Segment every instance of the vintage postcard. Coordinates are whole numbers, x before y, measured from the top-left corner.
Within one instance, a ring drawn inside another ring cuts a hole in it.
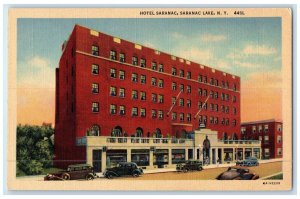
[[[212,191],[233,190],[292,190],[292,11],[288,8],[196,8],[9,8],[8,113],[7,184],[9,190],[158,190]]]

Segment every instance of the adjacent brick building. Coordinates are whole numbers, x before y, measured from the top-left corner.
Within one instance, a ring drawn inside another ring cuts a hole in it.
[[[248,140],[261,140],[262,157],[267,159],[270,158],[282,158],[283,149],[282,146],[283,132],[282,125],[282,121],[273,119],[269,119],[271,120],[266,120],[249,122],[241,123],[241,139]]]
[[[70,37],[63,45],[59,66],[56,70],[56,104],[55,127],[55,160],[57,166],[64,166],[73,162],[84,162],[86,157],[86,147],[76,145],[76,139],[86,136],[139,137],[162,137],[191,138],[191,132],[198,128],[201,123],[205,124],[207,128],[217,131],[219,139],[226,137],[230,139],[239,137],[240,129],[240,77],[230,74],[159,51],[84,27],[75,25]]]

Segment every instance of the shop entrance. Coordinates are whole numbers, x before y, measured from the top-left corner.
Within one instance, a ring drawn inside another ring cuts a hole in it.
[[[102,150],[93,150],[93,167],[95,172],[101,172],[102,170],[101,166],[102,164],[101,165],[102,156],[101,158],[102,154]]]

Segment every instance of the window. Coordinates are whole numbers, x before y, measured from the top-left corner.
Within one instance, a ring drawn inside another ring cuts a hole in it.
[[[277,148],[277,155],[280,155],[278,156],[282,155],[282,148]]]
[[[236,126],[237,123],[235,119],[232,121],[232,125],[235,126]]]
[[[200,88],[198,88],[198,95],[201,96],[202,96],[202,89]]]
[[[189,85],[187,85],[187,93],[191,93],[191,86]]]
[[[152,118],[156,118],[156,110],[152,109],[151,113],[152,117]]]
[[[229,123],[229,119],[226,119],[225,122],[225,123],[228,127]]]
[[[215,111],[218,112],[218,104],[215,104]]]
[[[120,88],[119,91],[119,97],[124,98],[125,96],[125,89],[124,88]]]
[[[282,141],[282,136],[277,136],[277,142],[279,145]]]
[[[141,75],[140,82],[141,80],[141,84],[145,84],[146,82],[146,76],[145,75]]]
[[[219,80],[215,79],[215,86],[218,86],[218,81]]]
[[[172,84],[172,90],[176,90],[177,89],[177,85],[174,81]]]
[[[222,81],[222,88],[225,88],[225,83],[226,82]]]
[[[225,94],[225,100],[228,101],[229,101],[229,94]]]
[[[99,103],[97,102],[93,102],[92,105],[92,112],[99,112]]]
[[[172,120],[176,120],[177,118],[177,113],[176,112],[172,112]]]
[[[164,72],[164,68],[163,64],[159,64],[158,71],[160,72]]]
[[[183,93],[184,89],[184,85],[182,84],[180,84],[180,91],[182,91]]]
[[[156,102],[157,100],[157,95],[153,93],[152,94],[152,102]]]
[[[191,79],[191,72],[189,70],[187,73],[187,79]]]
[[[262,134],[262,125],[259,125],[258,129],[260,134],[261,132]]]
[[[160,110],[158,112],[158,117],[159,119],[163,119],[164,115],[163,116],[163,112],[164,111]]]
[[[222,122],[221,120],[222,125],[225,125],[225,118],[222,118]]]
[[[202,75],[198,75],[198,82],[202,82]]]
[[[176,102],[176,97],[172,97],[172,104],[175,104]]]
[[[203,123],[206,124],[207,122],[207,116],[203,116]]]
[[[142,117],[146,117],[146,109],[145,108],[141,108],[140,115]]]
[[[92,48],[92,55],[99,56],[99,47],[95,45],[93,45]]]
[[[214,79],[212,78],[210,78],[210,85],[213,85],[214,83]]]
[[[232,102],[236,102],[236,96],[232,96]]]
[[[146,99],[146,92],[141,91],[140,94],[140,96],[141,100],[145,101]]]
[[[229,106],[226,106],[225,111],[227,113],[229,113]]]
[[[138,75],[136,73],[132,73],[132,82],[138,82]]]
[[[265,154],[264,152],[265,157],[269,157],[270,153],[270,152],[269,148],[265,148],[264,150]]]
[[[125,54],[124,53],[120,53],[119,58],[120,58],[120,62],[124,63],[125,61]]]
[[[268,133],[269,129],[268,130],[268,125],[264,125],[264,132],[267,133]]]
[[[151,80],[151,84],[152,86],[156,86],[157,82],[156,78],[152,77]]]
[[[215,117],[214,120],[214,124],[218,124],[218,117]]]
[[[210,106],[210,110],[213,111],[214,109],[214,104],[211,103]]]
[[[233,84],[233,90],[236,91],[237,89],[236,84]]]
[[[205,88],[203,91],[203,96],[207,96],[207,90]]]
[[[116,105],[111,104],[110,107],[110,114],[116,114]]]
[[[202,102],[199,101],[198,104],[198,109],[201,109],[202,107]]]
[[[137,107],[133,107],[132,110],[132,116],[138,116],[138,108]]]
[[[93,83],[92,86],[92,93],[99,93],[99,85],[97,83]]]
[[[179,102],[179,106],[184,106],[184,99],[182,98],[180,98]]]
[[[184,77],[184,70],[180,70],[179,72],[179,76],[182,77]]]
[[[264,143],[267,144],[269,143],[269,136],[264,136]]]
[[[252,126],[252,133],[256,133],[256,126]]]
[[[210,124],[214,124],[214,117],[210,117]]]
[[[132,93],[132,99],[138,99],[138,94],[136,90],[133,90]]]
[[[180,113],[180,121],[184,121],[184,113]]]
[[[236,108],[234,106],[233,109],[232,108],[233,111],[234,116],[236,113]]]
[[[218,92],[215,92],[214,94],[214,98],[217,99],[218,99]]]
[[[92,64],[92,74],[99,74],[99,66],[95,64]]]
[[[112,60],[116,60],[116,51],[111,50],[110,53],[110,59]]]
[[[225,106],[223,105],[221,105],[221,111],[224,112],[225,112]]]
[[[207,103],[204,103],[203,106],[204,109],[207,110]]]
[[[140,62],[140,66],[142,67],[146,67],[146,60],[145,59],[141,59]]]
[[[187,107],[189,107],[190,109],[191,105],[191,100],[188,99],[187,102]]]
[[[112,96],[116,96],[116,87],[111,86],[110,89],[110,95]]]
[[[187,114],[187,121],[190,122],[191,122],[191,114]]]
[[[111,68],[110,71],[110,77],[112,78],[116,78],[116,69]]]
[[[158,87],[163,88],[164,84],[164,81],[161,79],[159,79],[158,83]]]
[[[132,58],[132,65],[133,65],[137,66],[138,64],[138,58],[134,56]]]
[[[172,68],[172,75],[175,76],[177,75],[177,69],[173,67]]]
[[[212,91],[210,91],[210,98],[213,98],[214,96],[214,92]]]
[[[246,128],[245,127],[241,127],[241,134],[245,134],[246,132]]]
[[[120,115],[125,115],[125,106],[121,105],[122,106],[119,106]]]
[[[121,70],[119,72],[119,79],[124,80],[125,78],[125,72]]]
[[[204,78],[203,82],[206,83],[207,83],[207,76],[204,76]]]
[[[277,131],[280,132],[282,131],[282,126],[283,125],[279,124],[277,126]]]
[[[164,101],[164,96],[162,95],[158,95],[158,101],[159,103],[163,103]]]
[[[157,66],[156,62],[152,62],[151,66],[152,70],[157,70]]]

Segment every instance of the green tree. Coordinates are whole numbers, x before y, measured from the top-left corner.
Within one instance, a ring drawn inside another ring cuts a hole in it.
[[[51,167],[53,158],[54,151],[54,147],[50,137],[54,135],[54,129],[50,127],[46,126],[38,126],[22,125],[18,125],[17,128],[17,173],[24,173],[28,175],[34,175],[42,173],[43,169]]]

